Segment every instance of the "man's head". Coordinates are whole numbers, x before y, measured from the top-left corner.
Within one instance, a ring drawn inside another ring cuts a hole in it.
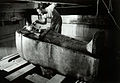
[[[36,7],[36,12],[37,10],[38,14],[46,14],[48,12],[44,9],[47,7],[46,4],[42,3],[39,3],[37,9]]]

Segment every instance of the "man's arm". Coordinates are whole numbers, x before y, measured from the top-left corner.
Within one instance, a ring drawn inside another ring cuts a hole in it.
[[[52,29],[48,28],[50,29],[45,30],[39,37],[42,39],[46,36],[45,35]]]
[[[47,18],[41,18],[43,19],[39,19],[34,22],[41,24],[46,24],[47,22]]]

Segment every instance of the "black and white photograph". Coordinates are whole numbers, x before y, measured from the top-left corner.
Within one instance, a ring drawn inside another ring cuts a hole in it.
[[[0,0],[0,83],[120,83],[120,0]]]

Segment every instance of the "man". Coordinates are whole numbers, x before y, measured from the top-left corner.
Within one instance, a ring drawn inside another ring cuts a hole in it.
[[[46,34],[49,30],[52,30],[56,32],[61,33],[62,19],[60,15],[56,10],[56,8],[55,10],[56,5],[57,4],[53,3],[47,7],[46,8],[42,8],[44,7],[44,4],[41,3],[37,9],[38,15],[40,16],[38,20],[37,19],[36,23],[45,24],[47,23],[47,18],[50,18],[51,20],[50,28],[46,30]]]
[[[41,34],[40,35],[39,39],[40,37],[41,39],[44,38],[45,35],[51,30],[56,32],[61,33],[62,19],[60,15],[56,10],[55,8],[56,4],[54,3],[53,3],[47,7],[44,6],[44,4],[40,3],[37,9],[38,14],[39,16],[37,21],[35,21],[36,23],[45,24],[47,23],[47,18],[51,19],[51,21],[50,28],[49,28],[46,30]],[[42,74],[47,77],[50,78],[54,75],[54,72],[52,70],[45,68],[41,67]]]

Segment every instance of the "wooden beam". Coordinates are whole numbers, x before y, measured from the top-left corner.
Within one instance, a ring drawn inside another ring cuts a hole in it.
[[[50,2],[63,3],[76,4],[86,5],[91,4],[95,4],[97,0],[31,0],[34,1],[43,1]]]
[[[9,72],[27,63],[29,63],[27,61],[22,59],[21,57],[20,60],[15,60],[15,63],[11,66],[7,68],[3,69],[8,72]]]
[[[7,61],[2,64],[0,64],[0,69],[3,70],[7,71],[8,72],[13,70],[13,69],[18,67],[28,62],[26,61],[25,60],[21,58],[16,58],[18,59],[13,60],[9,62],[10,61]]]
[[[42,2],[50,2],[63,3],[76,4],[83,4],[81,5],[86,4],[84,5],[92,4],[96,4],[96,1],[98,0],[1,0],[0,2],[18,2],[16,1],[21,2],[31,2],[35,1]]]
[[[35,73],[34,74],[26,76],[25,78],[30,81],[34,83],[46,83],[49,79],[43,77]]]
[[[34,68],[35,68],[35,66],[31,64],[30,64],[25,67],[21,69],[20,69],[17,71],[5,77],[7,79],[10,81],[12,81],[19,77],[20,76],[26,73]]]
[[[61,83],[65,78],[66,77],[58,74],[57,74],[46,83]]]
[[[17,53],[16,55],[12,55],[9,57],[5,59],[2,59],[0,62],[0,70],[4,70],[3,69],[12,65],[14,60],[13,61],[12,59],[19,56]],[[11,59],[12,61],[10,61]]]
[[[10,3],[11,2],[7,3],[0,3],[0,12],[25,12],[26,8],[28,11],[28,9],[32,9],[31,10],[36,8],[37,7],[39,2],[41,2],[43,1],[41,1],[37,0],[39,1],[33,0],[31,2],[27,3],[18,3],[20,2]],[[67,4],[66,5],[70,4],[68,5],[74,5],[74,7],[69,7],[71,6],[66,7],[68,6],[64,7],[58,7],[60,6],[56,7],[61,14],[67,13],[65,12],[68,11],[68,14],[82,14],[80,13],[84,14],[83,13],[87,14],[91,13],[89,14],[93,13],[91,14],[96,13],[96,4],[86,4],[88,5],[84,4],[80,4],[80,6],[78,3],[76,7],[75,4],[71,3],[70,3],[66,3]],[[65,4],[65,3],[61,2],[60,3],[57,1],[58,4]],[[44,2],[45,2],[44,0],[43,3]],[[48,2],[50,2],[49,0]],[[93,1],[94,3],[94,0]]]
[[[23,2],[21,1],[26,2],[30,2],[34,1],[43,2],[53,2],[65,4],[88,4],[86,5],[91,4],[97,3],[95,2],[98,0],[16,0],[14,1],[19,1]]]
[[[3,7],[1,8],[0,9],[35,9],[33,8],[37,7],[37,3],[0,3],[0,7]]]
[[[12,57],[18,56],[19,55],[16,51],[16,53],[11,54],[2,58],[1,61],[9,58]]]

